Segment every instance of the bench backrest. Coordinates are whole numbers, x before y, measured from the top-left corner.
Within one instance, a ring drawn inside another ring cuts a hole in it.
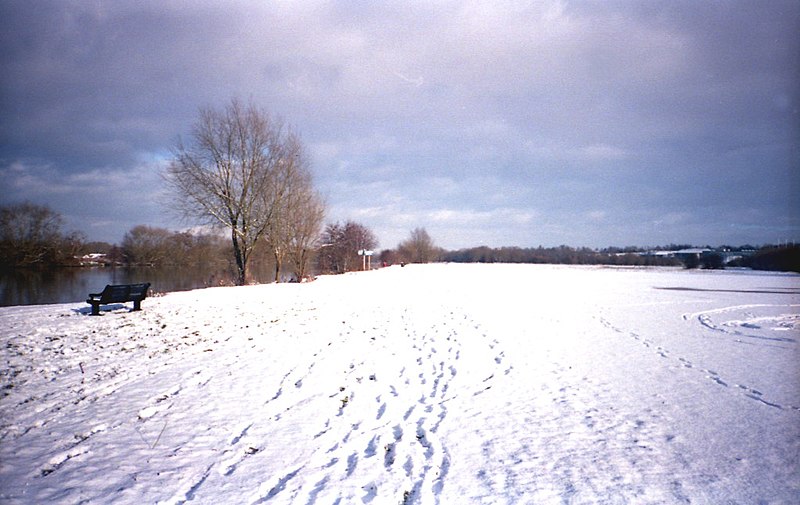
[[[141,283],[143,284],[121,285],[106,285],[101,295],[100,301],[106,303],[117,302],[121,302],[138,299],[141,300],[146,298],[147,291],[150,285],[149,283]]]
[[[130,285],[130,290],[129,297],[137,299],[142,299],[146,298],[148,290],[150,286],[150,283],[142,283],[140,284],[134,284]]]

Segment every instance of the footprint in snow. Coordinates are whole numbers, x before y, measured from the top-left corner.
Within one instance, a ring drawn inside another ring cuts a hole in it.
[[[171,407],[171,404],[160,403],[159,404],[141,409],[138,413],[138,418],[143,421],[147,420],[151,418],[160,412],[167,409]]]
[[[55,471],[68,461],[89,452],[90,448],[84,445],[76,446],[66,451],[63,451],[50,458],[48,462],[41,470],[41,476],[47,476]]]

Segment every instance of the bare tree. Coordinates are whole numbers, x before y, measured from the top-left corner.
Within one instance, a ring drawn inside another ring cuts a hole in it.
[[[127,263],[145,265],[160,265],[169,262],[172,244],[173,233],[166,229],[142,225],[138,225],[125,233],[121,245]]]
[[[437,250],[432,239],[424,228],[416,228],[411,233],[409,238],[398,245],[398,252],[403,260],[412,263],[426,263],[436,260]]]
[[[346,271],[346,244],[344,238],[344,226],[337,222],[326,225],[321,238],[321,242],[318,254],[318,271],[326,273],[342,273]]]
[[[333,273],[342,273],[360,268],[361,262],[358,255],[358,250],[377,248],[378,242],[371,230],[365,226],[348,220],[344,225],[337,223],[327,224],[321,239],[323,247],[320,252],[319,259],[319,267],[321,271]]]
[[[267,234],[270,226],[285,206],[284,199],[292,189],[293,174],[298,167],[305,164],[299,139],[294,133],[285,131],[282,123],[251,103],[246,105],[234,98],[223,110],[202,109],[192,131],[189,146],[179,142],[174,151],[174,158],[167,170],[167,180],[180,197],[176,207],[188,218],[203,218],[210,223],[229,228],[237,271],[237,284],[246,284],[249,259],[258,241]]]
[[[325,213],[325,204],[321,196],[309,187],[304,191],[300,191],[293,193],[291,216],[294,216],[293,225],[289,230],[287,246],[287,253],[294,277],[299,283],[307,276],[311,258],[318,244],[323,220]]]
[[[0,207],[0,264],[6,266],[27,267],[60,264],[72,261],[74,255],[78,254],[86,238],[79,232],[62,233],[61,229],[63,220],[60,214],[47,207],[26,202],[14,205]]]
[[[350,221],[345,224],[344,231],[344,238],[347,245],[347,252],[346,256],[350,261],[347,263],[354,266],[350,269],[358,269],[362,259],[358,255],[358,250],[370,250],[375,249],[378,245],[378,241],[373,232],[366,226]]]
[[[305,276],[310,254],[319,235],[324,215],[324,202],[313,187],[312,175],[306,163],[297,162],[282,174],[287,178],[287,185],[290,189],[281,201],[280,210],[275,215],[269,226],[265,237],[273,256],[275,271],[274,282],[280,282],[280,275],[287,258],[291,266],[295,278],[300,281]]]

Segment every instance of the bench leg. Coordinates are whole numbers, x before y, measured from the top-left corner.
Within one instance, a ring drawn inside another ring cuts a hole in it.
[[[140,311],[141,309],[141,300],[134,300],[134,306],[133,311]]]
[[[99,308],[100,304],[98,303],[93,303],[91,304],[92,308],[91,315],[94,316],[98,316],[100,315]]]

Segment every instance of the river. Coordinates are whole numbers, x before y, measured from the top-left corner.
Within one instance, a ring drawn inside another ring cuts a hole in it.
[[[188,290],[206,287],[232,284],[232,274],[223,270],[206,267],[172,267],[97,267],[59,268],[47,270],[0,270],[0,306],[29,305],[60,303],[82,302],[86,300],[89,293],[99,293],[108,284],[124,284],[146,282],[151,283],[151,294]],[[252,272],[257,281],[264,282],[271,280],[271,273],[267,271]]]

